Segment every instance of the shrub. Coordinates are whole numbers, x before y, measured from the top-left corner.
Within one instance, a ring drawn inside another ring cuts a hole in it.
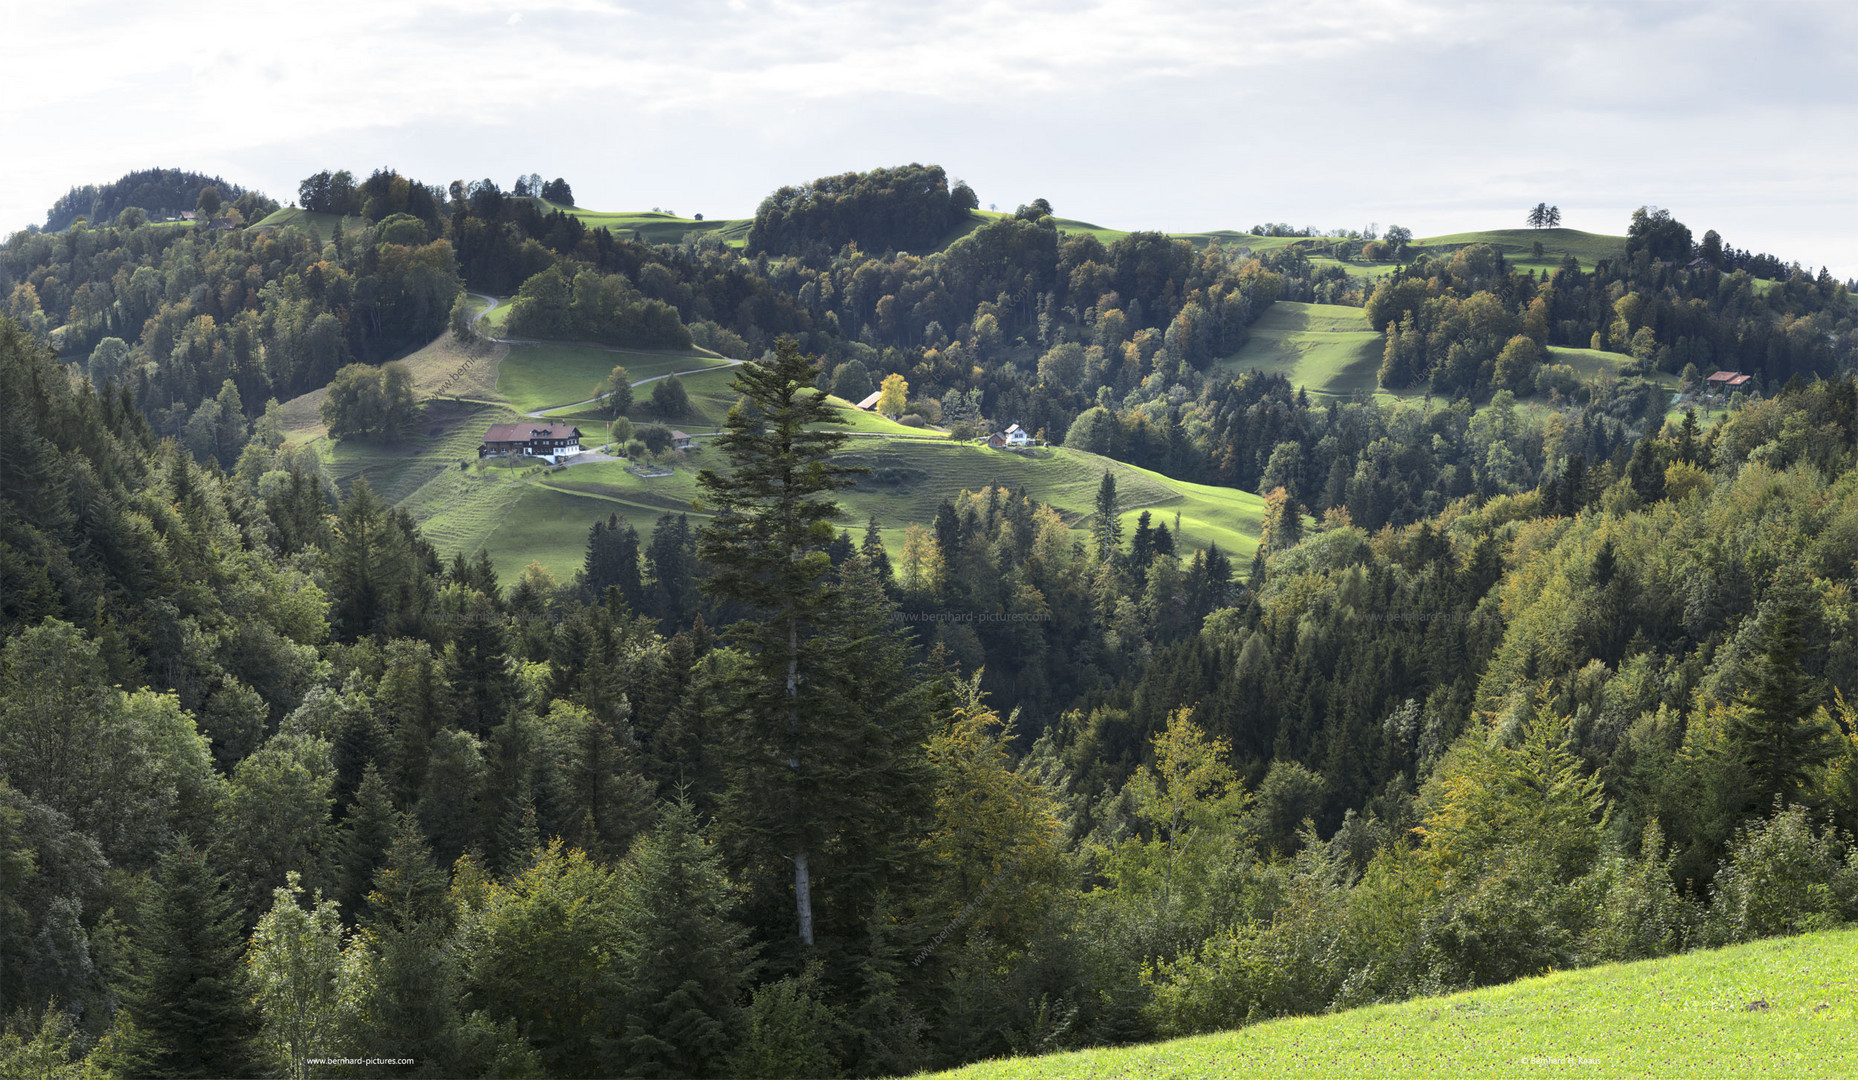
[[[1738,832],[1712,886],[1710,909],[1703,925],[1706,944],[1720,945],[1829,928],[1858,917],[1858,851],[1832,828],[1818,833],[1808,821],[1805,810],[1795,806],[1777,813],[1773,818],[1750,823]]]

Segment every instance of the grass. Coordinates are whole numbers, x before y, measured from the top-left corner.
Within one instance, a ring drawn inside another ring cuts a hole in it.
[[[618,238],[630,239],[636,234],[646,242],[677,244],[691,234],[714,234],[730,247],[743,247],[753,223],[752,219],[717,219],[700,221],[659,212],[602,212],[537,200],[545,211],[559,210],[578,218],[590,229],[607,228]]]
[[[501,297],[498,305],[487,312],[478,323],[480,333],[495,336],[503,333],[505,323],[512,310],[509,297]],[[473,301],[474,309],[481,309],[482,305],[480,301]]]
[[[1095,455],[1056,448],[1024,455],[946,441],[853,439],[839,459],[873,470],[837,497],[845,515],[839,525],[859,535],[868,518],[877,517],[892,553],[900,555],[904,529],[911,525],[931,526],[940,501],[993,484],[1026,491],[1054,507],[1083,540],[1104,469],[1116,475],[1126,534],[1142,510],[1149,509],[1156,524],[1179,525],[1189,547],[1217,543],[1239,563],[1249,559],[1257,543],[1264,500],[1249,493],[1177,481]],[[698,468],[720,466],[720,453],[700,445],[669,477],[647,479],[631,474],[619,462],[579,465],[557,471],[489,466],[461,471],[449,460],[414,489],[408,508],[443,556],[487,550],[501,578],[511,581],[533,559],[564,580],[581,566],[587,532],[594,522],[615,514],[646,536],[663,513],[688,513],[699,522],[707,517],[695,478]],[[380,486],[381,461],[369,460],[371,481]]]
[[[980,1063],[939,1075],[962,1080],[1030,1080],[1034,1078],[1360,1077],[1415,1076],[1536,1077],[1558,1074],[1615,1077],[1837,1077],[1858,1074],[1858,929],[1848,929],[1647,961],[1558,973],[1492,988],[1320,1016],[1272,1021],[1234,1031],[1143,1046]]]
[[[1549,271],[1560,267],[1564,255],[1573,255],[1583,268],[1591,270],[1597,260],[1622,258],[1625,252],[1625,238],[1584,232],[1567,228],[1537,229],[1522,228],[1479,231],[1444,235],[1414,240],[1412,248],[1434,256],[1448,255],[1460,248],[1476,244],[1489,244],[1503,254],[1514,269]],[[1533,257],[1533,246],[1537,241],[1544,245],[1544,257],[1538,260]]]
[[[332,238],[335,225],[339,220],[342,224],[345,232],[351,233],[356,230],[369,227],[370,223],[362,217],[309,211],[296,207],[283,207],[248,227],[248,229],[268,229],[296,225],[313,231],[322,242]]]
[[[1336,396],[1375,393],[1385,339],[1370,328],[1364,309],[1338,305],[1326,305],[1280,301],[1273,304],[1252,326],[1249,340],[1239,352],[1221,362],[1223,366],[1240,371],[1258,370],[1282,375],[1313,394]]]
[[[657,376],[724,365],[725,361],[707,352],[689,351],[615,349],[592,345],[553,343],[536,345],[511,344],[498,369],[496,390],[520,412],[538,411],[587,400],[616,365],[624,365],[634,381]],[[634,395],[642,399],[650,395],[650,385],[636,389]]]
[[[431,399],[422,405],[419,431],[395,444],[384,445],[349,439],[337,441],[324,438],[313,444],[328,473],[347,491],[363,475],[377,493],[391,504],[405,507],[416,519],[431,512],[429,504],[443,501],[449,495],[450,485],[433,486],[434,481],[460,473],[459,462],[477,462],[477,449],[489,425],[516,420],[516,414],[505,406]]]

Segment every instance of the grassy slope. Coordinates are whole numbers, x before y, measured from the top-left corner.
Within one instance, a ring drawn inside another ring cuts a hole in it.
[[[1217,543],[1242,563],[1256,547],[1264,500],[1250,493],[1182,482],[1093,455],[1059,449],[1021,455],[935,439],[853,439],[842,458],[875,471],[838,497],[846,515],[840,524],[858,536],[866,519],[876,516],[893,551],[900,551],[905,526],[930,526],[940,500],[993,484],[1024,489],[1055,507],[1082,538],[1104,469],[1116,474],[1126,532],[1143,508],[1173,529],[1176,511],[1189,544]],[[533,558],[564,579],[581,564],[587,532],[593,522],[615,513],[645,535],[662,512],[687,512],[701,521],[701,494],[695,482],[696,469],[720,465],[720,454],[700,445],[669,477],[646,479],[628,473],[620,463],[581,465],[551,473],[476,467],[419,493],[423,496],[469,497],[456,506],[435,501],[410,508],[444,555],[487,549],[501,576],[512,578]]]
[[[289,225],[296,225],[312,229],[323,241],[332,238],[335,224],[341,220],[345,233],[368,227],[370,223],[361,217],[307,211],[297,207],[283,207],[248,227],[252,229],[280,228]]]
[[[590,345],[553,343],[538,345],[509,344],[509,354],[499,365],[497,391],[519,411],[531,411],[587,400],[616,364],[625,366],[633,381],[722,364],[726,362],[707,352],[663,350],[622,350]],[[641,399],[650,395],[649,385],[634,392]]]
[[[1834,1077],[1858,1075],[1858,928],[1640,962],[1559,973],[1492,988],[1316,1017],[1279,1020],[1235,1031],[1145,1046],[982,1063],[943,1075],[970,1080],[1073,1077],[1174,1078],[1253,1076],[1463,1076],[1496,1077],[1568,1074],[1612,1077]]]
[[[1382,337],[1370,328],[1363,308],[1278,301],[1252,325],[1250,338],[1240,351],[1222,362],[1223,366],[1239,371],[1258,370],[1285,375],[1293,384],[1304,387],[1312,394],[1334,395],[1373,394],[1378,389],[1377,378],[1384,343]]]
[[[729,246],[742,247],[752,223],[752,219],[721,219],[700,221],[657,212],[606,212],[562,205],[537,199],[544,212],[559,210],[578,218],[591,229],[609,228],[616,237],[630,238],[636,233],[647,242],[677,244],[691,233],[718,234]]]
[[[1250,339],[1240,351],[1220,363],[1235,371],[1258,370],[1285,375],[1293,384],[1306,388],[1312,395],[1347,396],[1362,392],[1386,401],[1395,397],[1419,398],[1422,390],[1396,395],[1378,389],[1377,376],[1383,349],[1383,338],[1369,329],[1363,308],[1279,301],[1253,325]],[[1617,375],[1632,358],[1618,352],[1550,346],[1548,363],[1570,365],[1582,378],[1592,380],[1604,372]],[[1677,377],[1660,372],[1653,380],[1673,391],[1678,387]]]

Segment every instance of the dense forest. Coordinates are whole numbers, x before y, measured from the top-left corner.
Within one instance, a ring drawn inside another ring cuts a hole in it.
[[[973,194],[916,165],[772,195],[762,252],[616,236],[557,210],[567,182],[426,186],[384,169],[360,183],[321,173],[302,192],[350,215],[326,242],[305,229],[123,223],[14,234],[0,257],[0,763],[0,1073],[62,1075],[888,1076],[990,1056],[1132,1042],[1858,920],[1858,647],[1858,387],[1848,286],[1795,269],[1768,288],[1656,211],[1634,218],[1624,260],[1517,274],[1489,247],[1414,259],[1369,289],[1293,247],[1263,253],[1136,233],[1110,244],[1061,232],[1041,199],[938,250],[900,238]],[[267,419],[267,405],[331,383],[411,409],[391,359],[447,330],[465,286],[518,295],[511,317],[536,332],[626,343],[704,341],[746,358],[698,515],[666,513],[646,536],[615,517],[592,526],[581,572],[500,582],[487,557],[447,559],[364,480],[340,490]],[[1123,531],[1115,477],[1105,473],[1086,532],[1025,492],[980,485],[887,548],[884,522],[845,520],[834,495],[861,480],[817,386],[871,386],[902,374],[924,420],[978,431],[1005,421],[1173,476],[1269,493],[1264,541],[1254,557],[1203,544],[1163,513]],[[1222,369],[1263,310],[1284,299],[1360,304],[1386,340],[1388,379],[1427,380],[1437,402],[1312,401],[1281,377]],[[1521,409],[1557,344],[1626,350],[1646,372],[1738,365],[1762,382],[1721,419],[1666,418],[1668,395],[1644,378],[1555,383],[1549,409]]]

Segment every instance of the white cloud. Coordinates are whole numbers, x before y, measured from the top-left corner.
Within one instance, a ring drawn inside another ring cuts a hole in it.
[[[665,203],[715,216],[747,214],[772,187],[828,172],[910,160],[938,161],[1004,206],[1045,194],[1066,214],[1127,227],[1245,227],[1264,219],[1351,226],[1396,220],[1427,233],[1504,224],[1541,198],[1560,203],[1575,226],[1617,233],[1633,206],[1653,201],[1738,243],[1858,275],[1858,227],[1852,206],[1858,13],[1841,4],[1492,4],[1413,0],[1314,3],[1110,2],[698,0],[688,3],[512,0],[332,0],[312,6],[206,2],[176,8],[97,1],[8,7],[0,31],[31,46],[14,52],[0,123],[11,161],[0,181],[0,229],[37,220],[64,189],[156,163],[206,169],[288,199],[300,177],[319,168],[392,165],[428,181],[534,171],[569,177],[582,203],[619,209]]]

